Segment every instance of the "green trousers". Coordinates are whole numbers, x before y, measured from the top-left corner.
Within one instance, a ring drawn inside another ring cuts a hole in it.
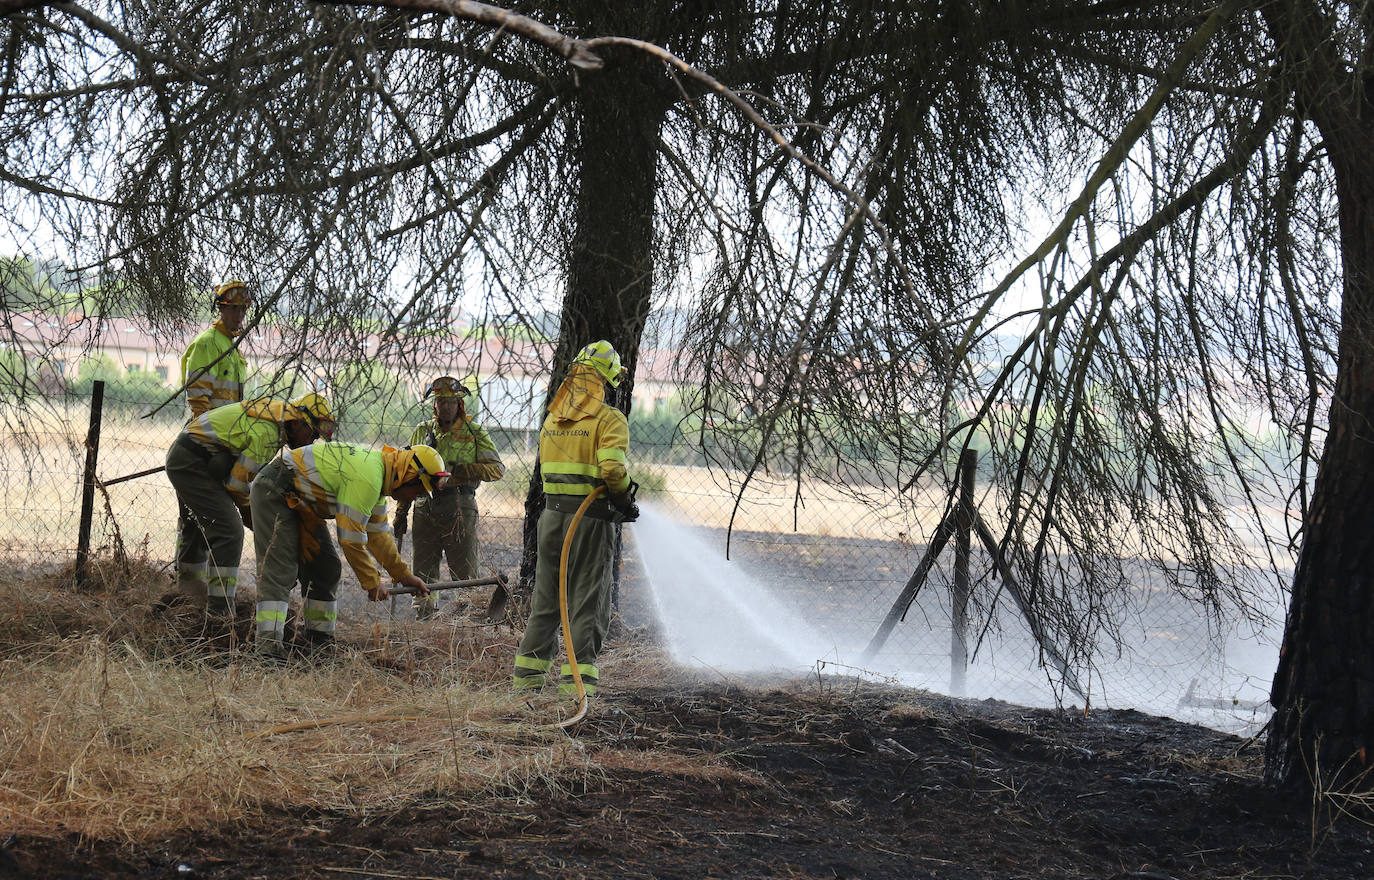
[[[413,572],[427,583],[438,581],[441,557],[446,558],[451,579],[460,580],[477,578],[479,566],[477,536],[478,512],[474,496],[451,491],[430,499],[417,501],[412,512]],[[417,616],[424,617],[433,614],[437,606],[437,596],[433,594],[416,601]]]
[[[611,597],[615,527],[611,522],[584,517],[579,521],[570,549],[567,570],[568,608],[573,648],[587,693],[594,693],[599,682],[599,672],[595,663],[610,625]],[[561,621],[558,583],[561,549],[574,514],[545,509],[540,516],[537,533],[537,559],[532,609],[515,660],[512,685],[518,690],[530,690],[542,687],[553,660],[561,647],[558,637]],[[574,690],[571,665],[565,663],[560,670],[560,691],[571,694]]]
[[[298,578],[302,586],[304,628],[309,633],[333,635],[337,620],[337,593],[342,571],[341,561],[324,519],[312,532],[320,548],[311,559],[303,559],[301,549],[301,516],[289,505],[286,494],[293,489],[291,470],[280,457],[265,466],[253,482],[250,494],[258,581],[258,596],[255,650],[268,654],[285,655],[285,625],[290,595]]]
[[[175,555],[178,590],[198,600],[204,597],[207,613],[218,617],[233,616],[244,537],[244,525],[237,505],[223,483],[228,471],[222,464],[232,464],[232,458],[202,454],[179,439],[167,452],[165,471],[175,490],[179,506],[179,519]]]

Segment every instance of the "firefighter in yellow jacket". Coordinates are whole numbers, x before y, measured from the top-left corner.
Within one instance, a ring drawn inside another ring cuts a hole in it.
[[[191,422],[212,409],[242,402],[247,374],[246,360],[234,344],[253,296],[243,281],[228,281],[216,287],[213,294],[213,302],[220,315],[217,321],[194,338],[181,358],[181,377]],[[194,538],[202,530],[193,520],[191,512],[178,492],[178,542],[176,547],[178,588],[198,601],[203,600],[207,576],[203,538]],[[184,548],[181,542],[189,536],[196,543]]]
[[[487,431],[468,414],[465,402],[470,392],[457,378],[443,375],[430,383],[425,396],[433,398],[434,418],[415,426],[409,443],[433,446],[441,455],[451,476],[448,486],[415,503],[413,526],[413,565],[416,575],[427,582],[438,581],[441,556],[446,557],[451,578],[461,580],[479,577],[477,533],[478,515],[476,493],[479,483],[499,480],[506,471]],[[431,618],[437,609],[434,596],[416,602],[417,619]],[[405,530],[408,507],[398,504],[395,527],[398,543]]]
[[[214,304],[219,312],[219,319],[192,340],[181,359],[181,379],[186,388],[186,402],[193,418],[217,407],[242,401],[247,374],[247,361],[234,345],[241,332],[244,319],[252,300],[252,293],[244,282],[235,280],[216,286],[214,293]]]
[[[336,595],[343,567],[322,521],[334,518],[339,546],[372,602],[388,598],[376,564],[398,583],[427,594],[424,582],[413,574],[396,547],[386,509],[386,496],[405,503],[443,487],[449,476],[439,453],[429,446],[371,449],[341,442],[318,442],[292,451],[267,465],[252,484],[251,503],[258,577],[256,652],[276,658],[286,657],[285,625],[289,596],[298,577],[302,583],[304,636],[311,648],[327,648],[333,644],[337,612]]]
[[[304,446],[332,432],[333,418],[327,399],[313,392],[291,402],[263,399],[217,407],[191,419],[169,448],[165,470],[184,512],[175,551],[179,591],[204,604],[210,617],[232,618],[245,525],[251,526],[250,485],[261,468],[285,444],[292,448]]]
[[[608,490],[591,503],[574,533],[567,564],[567,596],[572,643],[586,692],[594,694],[600,675],[595,663],[609,626],[615,523],[632,521],[639,515],[629,491],[632,484],[627,470],[628,422],[622,412],[605,402],[605,386],[618,387],[624,372],[618,355],[609,342],[601,340],[584,347],[575,358],[568,375],[555,396],[541,430],[539,451],[546,506],[538,521],[536,574],[531,613],[514,662],[513,685],[518,692],[542,688],[557,650],[557,634],[561,619],[558,581],[561,551],[568,528],[578,507],[598,485]],[[561,666],[560,692],[572,695],[575,691],[570,664]]]

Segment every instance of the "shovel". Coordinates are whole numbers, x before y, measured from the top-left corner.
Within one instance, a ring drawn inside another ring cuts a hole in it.
[[[506,618],[506,611],[510,598],[509,582],[504,572],[498,572],[497,576],[498,580],[490,598],[485,618],[487,623],[494,624],[504,622]]]

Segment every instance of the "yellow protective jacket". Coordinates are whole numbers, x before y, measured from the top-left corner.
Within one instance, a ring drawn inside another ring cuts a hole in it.
[[[631,482],[627,471],[628,423],[623,413],[604,402],[604,383],[594,368],[585,364],[574,364],[569,376],[557,392],[541,430],[539,447],[543,488],[549,500],[571,497],[579,500],[603,483],[612,493],[623,493]]]
[[[452,476],[451,483],[475,486],[477,482],[500,480],[506,472],[488,432],[468,416],[464,415],[456,419],[447,431],[441,429],[436,418],[417,425],[409,439],[410,445],[422,444],[431,446],[439,452]]]
[[[182,433],[212,454],[227,450],[237,456],[225,484],[226,488],[240,507],[248,507],[251,482],[264,465],[273,458],[286,441],[284,425],[287,419],[287,403],[276,400],[261,399],[244,403],[234,403],[212,409],[190,420]]]
[[[247,361],[237,349],[231,350],[235,339],[224,330],[222,322],[217,322],[195,337],[181,358],[181,382],[186,385],[186,400],[193,417],[215,408],[242,400],[247,374]],[[226,351],[230,352],[221,358]]]
[[[320,441],[292,450],[282,456],[293,471],[296,494],[321,519],[334,518],[340,548],[366,591],[374,590],[380,583],[380,576],[373,559],[395,580],[410,576],[411,570],[401,557],[394,540],[388,518],[384,489],[384,463],[382,451],[340,442]]]

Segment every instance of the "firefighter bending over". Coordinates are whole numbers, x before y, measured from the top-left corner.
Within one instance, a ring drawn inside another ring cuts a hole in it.
[[[536,574],[531,613],[514,662],[513,685],[518,692],[542,688],[557,650],[557,633],[560,625],[559,570],[562,545],[577,508],[596,487],[604,484],[608,492],[595,499],[579,521],[570,550],[567,568],[567,599],[573,648],[586,692],[594,693],[600,677],[595,663],[610,624],[611,585],[616,523],[633,521],[639,514],[629,493],[631,481],[627,471],[628,421],[618,409],[605,403],[605,387],[618,388],[624,373],[619,356],[610,343],[602,339],[583,348],[575,358],[567,378],[557,392],[541,430],[539,450],[545,505],[538,522]],[[571,666],[565,663],[560,670],[560,693],[576,696]]]
[[[372,602],[388,597],[374,559],[396,583],[427,593],[424,582],[413,574],[398,552],[387,516],[386,496],[404,503],[442,487],[449,476],[439,453],[429,446],[371,449],[342,442],[318,442],[292,451],[267,465],[252,485],[251,500],[258,579],[256,652],[274,659],[286,658],[285,625],[290,593],[298,577],[302,585],[304,638],[310,651],[333,648],[337,612],[337,590],[342,571],[341,562],[323,522],[333,517],[340,548]]]
[[[294,450],[333,432],[333,416],[326,398],[311,392],[292,402],[264,399],[219,406],[191,419],[172,444],[167,454],[165,471],[176,492],[182,514],[176,548],[177,589],[205,607],[209,617],[232,621],[245,526],[251,527],[250,485],[264,464],[285,444]]]

